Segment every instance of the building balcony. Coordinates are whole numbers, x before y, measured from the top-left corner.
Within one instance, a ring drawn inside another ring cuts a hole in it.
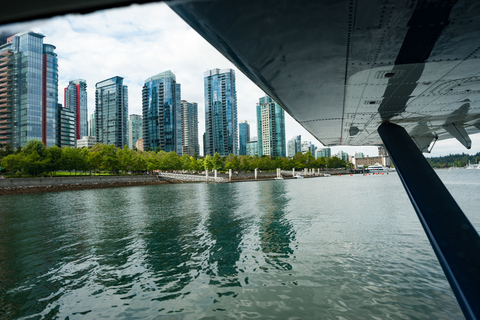
[[[5,91],[0,91],[0,98],[8,97],[12,97],[10,96],[12,95],[11,90],[3,90]]]
[[[8,108],[12,107],[12,105],[11,100],[10,102],[6,102],[0,103],[0,108]]]
[[[0,129],[10,129],[13,127],[9,124],[1,124],[0,127]]]
[[[0,107],[0,113],[10,113],[12,112],[12,108],[7,108],[9,107],[5,108],[5,107],[2,108],[1,104]]]
[[[12,59],[10,56],[9,56],[4,56],[0,58],[0,63],[8,63],[13,60]]]
[[[0,135],[10,135],[11,137],[12,130],[10,129],[4,130],[0,129]]]
[[[0,64],[0,73],[4,72],[8,72],[11,73],[12,71],[12,69],[9,64]]]
[[[3,114],[5,115],[0,115],[0,119],[10,119],[12,117],[11,114]]]
[[[11,83],[10,79],[3,79],[5,80],[0,79],[0,88],[6,88],[11,87],[12,83]]]
[[[11,140],[11,135],[6,135],[4,136],[0,136],[0,143],[8,143],[9,140]],[[2,140],[7,140],[7,142],[3,142]]]
[[[10,119],[6,119],[4,120],[0,120],[0,124],[7,124],[11,123],[11,120]]]

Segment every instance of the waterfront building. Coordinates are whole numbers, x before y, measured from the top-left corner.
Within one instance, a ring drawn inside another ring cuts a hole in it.
[[[324,157],[326,158],[330,158],[331,156],[331,149],[329,148],[323,148],[316,152],[316,158]]]
[[[301,135],[296,135],[298,136],[294,136],[288,141],[287,146],[287,151],[288,157],[293,158],[296,153],[301,152]]]
[[[358,158],[364,158],[364,156],[363,152],[355,152],[355,156],[353,157]]]
[[[252,141],[248,141],[246,144],[246,155],[252,156],[258,155],[258,142],[256,137],[252,138]]]
[[[128,134],[128,90],[127,86],[123,85],[123,77],[116,76],[97,83],[95,97],[95,125],[97,142],[110,145],[112,144],[122,149],[128,142],[127,136]]]
[[[312,155],[315,155],[316,146],[309,141],[303,141],[301,144],[301,151],[302,153],[306,153],[306,152],[310,151]]]
[[[241,155],[245,155],[247,154],[246,145],[249,140],[250,142],[250,127],[247,121],[245,119],[244,121],[240,121],[239,126],[239,150],[238,154]]]
[[[181,103],[181,90],[180,85],[176,81],[176,77],[174,73],[168,70],[145,80],[142,92],[143,137],[145,148],[150,148],[154,150],[158,148],[167,152],[174,151],[181,156],[182,152]]]
[[[135,114],[130,114],[129,116],[128,131],[128,147],[132,150],[136,143],[139,138],[142,138],[143,134],[143,120],[141,115]]]
[[[181,100],[181,104],[182,142],[182,153],[190,155],[190,156],[199,155],[198,128],[198,107],[197,103]]]
[[[257,104],[257,127],[259,155],[266,155],[276,157],[286,157],[285,120],[284,110],[271,98],[267,95],[264,96],[260,98]]]
[[[75,111],[68,108],[64,108],[60,103],[57,107],[58,109],[58,132],[57,136],[58,138],[57,145],[62,148],[63,147],[72,147],[72,148],[76,147],[76,132]]]
[[[237,154],[238,150],[237,115],[237,106],[235,76],[234,70],[230,69],[213,69],[205,72],[204,77],[205,111],[205,124],[204,155],[213,155],[217,152],[222,156],[226,156],[230,154]]]
[[[96,143],[96,137],[92,136],[85,136],[80,139],[77,139],[77,148],[81,148],[85,147],[88,148],[93,147]]]
[[[381,156],[377,156],[373,157],[365,156],[367,157],[359,158],[354,158],[352,162],[353,164],[356,168],[361,167],[365,167],[372,166],[378,163],[386,167],[390,167],[392,164],[390,158],[390,157]]]
[[[80,139],[82,137],[87,136],[88,132],[88,125],[87,121],[88,117],[87,100],[86,81],[82,79],[78,79],[70,81],[68,86],[64,90],[64,106],[69,109],[75,111],[76,135],[76,139]]]
[[[347,153],[342,151],[339,151],[336,156],[340,159],[344,160],[348,162],[349,161],[349,157]]]
[[[32,32],[24,32],[8,37],[5,44],[0,45],[0,67],[2,71],[0,77],[0,144],[8,143],[14,147],[23,146],[31,139],[37,139],[43,142],[47,147],[56,145],[58,141],[58,111],[57,107],[58,99],[58,63],[55,46],[43,43],[44,35]]]
[[[91,113],[89,118],[88,125],[88,135],[90,136],[94,136],[96,135],[95,122],[95,113]]]

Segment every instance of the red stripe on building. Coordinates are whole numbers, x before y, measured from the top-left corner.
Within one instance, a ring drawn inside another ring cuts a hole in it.
[[[67,100],[68,88],[66,88],[68,87],[64,88],[64,103],[63,107],[66,108],[67,106]]]
[[[77,132],[77,139],[81,139],[80,133],[81,135],[80,128],[80,121],[81,117],[80,112],[80,84],[79,84],[77,85],[76,86],[76,118],[77,124],[76,122]]]

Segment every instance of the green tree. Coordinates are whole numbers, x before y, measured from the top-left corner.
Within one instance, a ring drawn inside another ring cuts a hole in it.
[[[134,157],[133,150],[132,150],[126,147],[128,146],[124,146],[124,148],[118,150],[117,154],[119,162],[119,167],[125,174],[128,170],[129,171],[133,170],[134,164]]]
[[[115,145],[103,145],[103,148],[100,153],[102,157],[102,163],[101,165],[103,170],[113,173],[117,173],[120,169],[120,163],[117,152],[117,149]]]
[[[221,156],[216,152],[212,158],[213,168],[213,170],[218,170],[222,168],[223,164],[223,160]]]
[[[90,172],[100,170],[100,169],[102,162],[102,157],[101,153],[102,145],[101,145],[97,143],[92,148],[88,149],[87,162],[88,170],[90,170]]]
[[[62,169],[69,171],[69,172],[74,171],[76,176],[77,171],[83,171],[88,170],[87,157],[88,152],[85,148],[85,151],[82,151],[82,149],[76,148],[64,147],[62,150],[62,155],[60,160],[62,165]]]
[[[181,169],[181,164],[180,157],[173,151],[169,151],[171,152],[166,153],[162,160],[161,166],[163,170],[177,170]]]
[[[54,172],[61,169],[62,163],[61,164],[62,150],[57,146],[52,146],[45,149],[45,157],[46,163],[45,170],[48,172]]]
[[[16,174],[21,172],[22,168],[23,161],[24,155],[22,154],[11,154],[2,158],[0,165],[3,168],[1,169],[12,174]]]
[[[203,164],[204,162],[204,169],[207,170],[213,170],[214,166],[213,159],[211,155],[207,155],[204,159]]]
[[[184,170],[191,170],[191,165],[192,161],[194,161],[193,157],[191,157],[187,154],[183,154],[180,158],[181,165],[181,169]]]
[[[22,152],[26,155],[33,153],[35,150],[39,156],[42,157],[44,156],[44,153],[46,149],[45,146],[42,141],[36,139],[32,139],[31,141],[30,139],[22,150]]]

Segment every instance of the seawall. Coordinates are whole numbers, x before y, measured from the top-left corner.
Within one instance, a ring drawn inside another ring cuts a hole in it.
[[[83,176],[61,177],[22,178],[14,178],[0,179],[0,195],[5,194],[19,194],[30,193],[49,192],[73,190],[104,188],[162,184],[174,183],[176,181],[159,179],[158,177],[153,175],[137,176]]]

